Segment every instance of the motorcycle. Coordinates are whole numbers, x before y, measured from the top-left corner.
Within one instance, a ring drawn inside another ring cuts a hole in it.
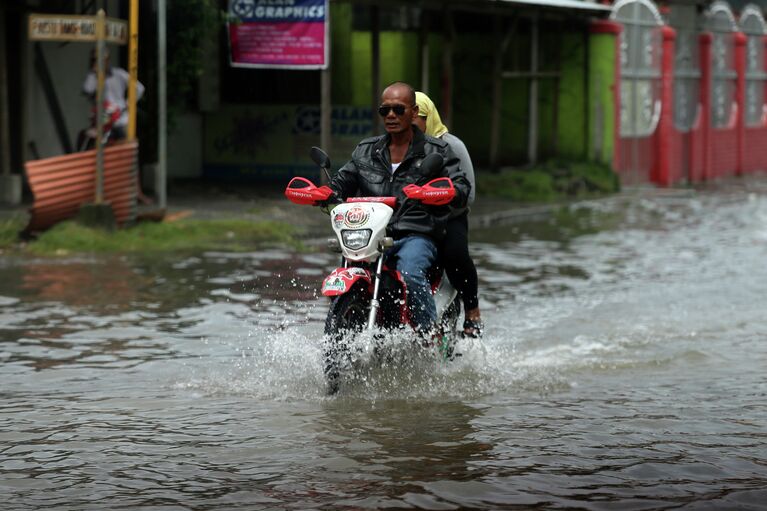
[[[351,364],[353,339],[364,331],[370,331],[381,347],[385,337],[382,332],[413,326],[406,300],[407,286],[401,274],[388,264],[386,250],[394,245],[394,240],[387,235],[386,228],[397,206],[397,197],[352,197],[329,210],[332,228],[337,237],[329,240],[330,249],[341,253],[341,266],[332,271],[323,281],[321,292],[332,299],[325,323],[325,370],[328,394],[335,394]],[[447,360],[453,360],[457,355],[455,345],[459,336],[457,325],[460,314],[460,302],[458,294],[441,268],[435,267],[430,272],[429,278],[437,312],[438,328],[427,337],[420,333],[419,342],[427,348],[436,348],[435,353]],[[328,205],[332,190],[327,186],[316,187],[310,180],[295,176],[285,189],[285,195],[291,202],[302,205]],[[455,191],[450,178],[438,178],[422,186],[408,185],[404,191],[409,200],[420,200],[427,204],[445,205],[454,197]],[[329,179],[330,158],[320,148],[312,147],[311,158],[321,169]],[[432,153],[420,162],[429,171],[439,169],[443,164],[442,156]]]

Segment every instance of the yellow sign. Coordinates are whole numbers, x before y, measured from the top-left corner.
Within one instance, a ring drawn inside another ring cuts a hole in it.
[[[54,15],[30,14],[29,21],[29,39],[39,41],[69,41],[96,42],[96,16]],[[126,44],[128,40],[128,25],[126,21],[112,18],[106,18],[105,31],[105,41],[118,44]]]

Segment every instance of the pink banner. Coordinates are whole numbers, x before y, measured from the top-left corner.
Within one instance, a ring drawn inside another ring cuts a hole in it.
[[[290,5],[276,5],[262,6],[260,2],[237,0],[231,0],[230,5],[230,14],[238,18],[242,22],[229,24],[229,29],[231,56],[231,66],[238,67],[312,69],[327,68],[327,0],[291,0],[287,2],[270,2],[270,4],[285,3]]]

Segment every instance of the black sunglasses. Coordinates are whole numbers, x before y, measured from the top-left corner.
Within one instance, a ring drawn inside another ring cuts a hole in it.
[[[383,105],[378,107],[378,112],[381,117],[385,117],[392,111],[398,116],[402,116],[405,112],[408,107],[402,105],[386,106]]]

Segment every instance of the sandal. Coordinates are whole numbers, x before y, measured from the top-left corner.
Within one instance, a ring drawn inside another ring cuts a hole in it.
[[[481,320],[474,320],[466,319],[463,324],[463,337],[473,338],[477,339],[482,337],[484,326]]]

